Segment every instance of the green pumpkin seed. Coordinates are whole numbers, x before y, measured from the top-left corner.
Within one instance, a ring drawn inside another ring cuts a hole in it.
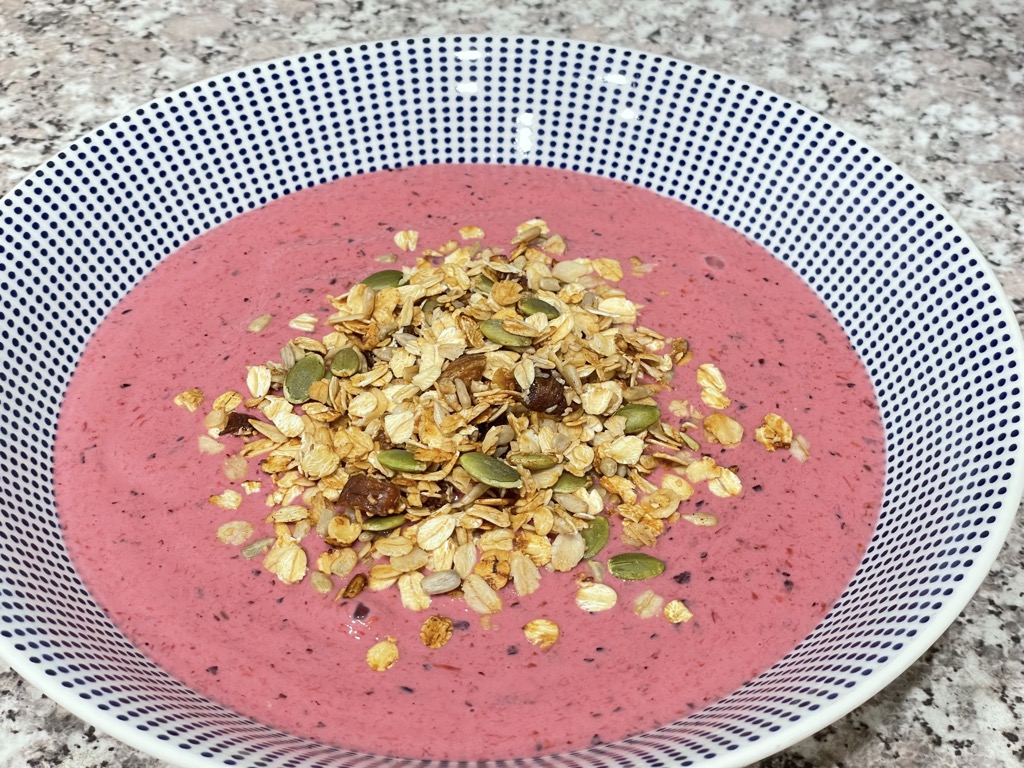
[[[309,389],[314,382],[325,377],[325,368],[323,360],[318,354],[307,354],[296,362],[287,372],[284,384],[284,393],[287,400],[294,404],[305,403],[309,398]]]
[[[426,299],[422,304],[420,308],[425,316],[430,317],[432,314],[440,305],[435,297],[431,296]]]
[[[553,456],[542,454],[517,454],[508,457],[509,463],[522,467],[529,470],[544,470],[552,467],[558,462]]]
[[[532,339],[528,337],[508,332],[503,327],[501,319],[491,319],[480,322],[479,326],[483,335],[490,340],[502,346],[511,347],[524,347],[528,346],[532,343]]]
[[[586,477],[581,477],[574,475],[565,470],[559,477],[551,489],[553,493],[571,493],[576,490],[590,486],[590,480]]]
[[[360,370],[362,363],[362,359],[360,354],[357,350],[347,347],[339,350],[332,359],[330,366],[331,373],[340,377],[347,377],[351,376]]]
[[[625,580],[643,580],[656,577],[665,571],[665,563],[658,559],[643,553],[624,553],[611,557],[608,561],[608,569],[616,577]]]
[[[609,539],[610,529],[608,519],[604,517],[598,516],[591,520],[586,528],[580,531],[585,543],[585,548],[583,557],[586,559],[593,557],[605,547]]]
[[[490,486],[500,488],[519,488],[522,484],[522,480],[518,472],[513,467],[501,460],[487,454],[476,452],[470,452],[462,455],[459,459],[460,466],[472,477],[478,481]]]
[[[660,412],[657,406],[633,403],[623,406],[612,415],[625,418],[625,424],[624,433],[629,434],[634,434],[649,428],[660,421]]]
[[[527,316],[539,313],[543,314],[550,319],[555,319],[560,315],[560,311],[553,305],[534,296],[527,296],[520,300],[518,304],[519,309]]]
[[[404,278],[404,273],[400,270],[384,270],[374,273],[359,281],[375,291],[379,291],[387,288],[398,287],[402,282]]]
[[[389,531],[399,527],[406,521],[406,514],[395,514],[393,515],[374,517],[368,517],[363,520],[361,528],[365,531],[378,532]]]
[[[426,462],[418,460],[411,451],[400,449],[389,449],[391,450],[380,451],[377,455],[379,463],[383,466],[396,471],[415,473],[424,472],[430,465]]]
[[[482,293],[489,294],[494,285],[494,281],[485,275],[479,275],[476,280],[475,285],[476,290]]]

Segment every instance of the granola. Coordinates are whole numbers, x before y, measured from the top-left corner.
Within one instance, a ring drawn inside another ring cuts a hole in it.
[[[729,448],[744,439],[743,426],[719,411],[730,404],[724,374],[711,362],[696,368],[702,403],[716,411],[703,419],[690,402],[671,401],[675,425],[663,419],[656,396],[692,357],[686,339],[668,338],[636,323],[640,309],[616,284],[624,276],[618,262],[608,259],[564,258],[566,243],[539,219],[522,223],[507,249],[484,245],[480,228],[462,227],[459,240],[420,251],[413,266],[376,272],[340,295],[326,297],[331,310],[320,338],[297,336],[286,344],[277,360],[246,368],[247,397],[231,390],[216,398],[205,422],[208,440],[234,435],[244,443],[225,463],[225,476],[242,480],[245,461],[256,460],[270,485],[266,521],[275,535],[246,546],[245,557],[264,556],[264,567],[286,583],[302,582],[312,569],[317,592],[334,590],[333,576],[345,580],[335,600],[395,587],[408,610],[429,611],[432,595],[453,595],[484,616],[502,610],[506,588],[524,596],[538,590],[543,572],[571,572],[606,546],[610,518],[619,518],[625,545],[650,547],[680,517],[699,526],[714,525],[714,516],[679,512],[700,482],[717,496],[736,496],[743,490],[738,472],[701,453],[697,437]],[[616,603],[616,591],[592,580],[581,585],[576,602],[586,611],[605,611]],[[781,416],[769,414],[755,436],[770,451],[797,442]],[[397,648],[387,641],[376,648],[372,668],[384,669],[397,659]],[[229,488],[209,499],[229,511],[241,506],[243,495]],[[322,321],[307,312],[288,321],[291,328],[310,334]],[[221,540],[242,543],[254,533],[234,523],[219,532]],[[328,550],[309,562],[302,540],[312,534],[324,541]],[[418,233],[404,229],[393,238],[399,250],[415,252]],[[177,404],[194,411],[204,400],[201,392],[191,389],[175,398]],[[664,601],[652,592],[636,608],[639,615],[655,615]],[[424,643],[433,648],[447,641],[451,631],[425,631]],[[272,319],[265,314],[248,327],[261,332]]]

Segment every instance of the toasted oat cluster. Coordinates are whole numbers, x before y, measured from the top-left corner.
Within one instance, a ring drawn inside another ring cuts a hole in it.
[[[267,499],[273,534],[244,545],[245,557],[263,556],[264,566],[287,584],[310,578],[315,589],[341,598],[396,586],[407,609],[429,610],[433,594],[457,595],[481,615],[500,611],[507,584],[522,596],[536,591],[544,571],[567,572],[598,553],[608,541],[610,517],[620,517],[623,542],[635,548],[651,547],[674,519],[714,526],[713,516],[679,512],[698,482],[720,497],[737,496],[743,489],[736,471],[702,455],[696,436],[729,447],[743,439],[743,426],[719,411],[703,418],[689,402],[672,402],[673,426],[663,419],[655,396],[691,357],[688,344],[637,324],[638,308],[616,284],[623,276],[617,260],[565,258],[566,243],[539,219],[520,225],[508,248],[486,247],[478,227],[462,228],[459,240],[419,252],[413,267],[380,270],[329,301],[332,311],[323,336],[297,335],[281,351],[280,360],[248,368],[248,396],[228,391],[217,398],[206,418],[205,452],[222,451],[221,435],[238,435],[245,443],[225,460],[225,474],[248,494],[262,489],[245,479],[249,460],[257,460],[271,485]],[[729,406],[724,375],[707,363],[695,371],[704,406],[717,410]],[[623,579],[660,573],[664,565],[640,552],[621,555],[608,567]],[[581,580],[580,607],[600,611],[615,603],[614,592],[589,575]],[[793,434],[783,419],[771,413],[755,436],[769,450],[789,446]],[[241,546],[255,533],[249,523],[225,523],[217,533],[223,542]],[[435,647],[449,639],[451,628],[434,616],[424,628],[424,643]],[[527,630],[532,643],[552,644],[558,630],[540,622]],[[244,494],[230,488],[210,498],[225,509],[238,509]],[[314,533],[328,545],[311,566],[303,541]],[[313,333],[318,318],[306,313],[288,324],[303,333]],[[415,251],[418,235],[406,230],[394,238],[400,249]],[[639,615],[658,613],[663,599],[653,594],[636,609]],[[195,411],[203,397],[192,390],[179,396],[181,405]],[[249,331],[263,331],[271,317],[254,319]],[[652,471],[665,467],[658,486],[651,482]]]

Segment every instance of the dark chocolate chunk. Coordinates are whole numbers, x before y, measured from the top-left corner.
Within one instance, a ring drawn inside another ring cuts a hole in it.
[[[228,435],[249,436],[253,435],[257,432],[250,423],[251,415],[246,413],[234,411],[228,414],[227,420],[224,427],[220,431],[220,435]]]

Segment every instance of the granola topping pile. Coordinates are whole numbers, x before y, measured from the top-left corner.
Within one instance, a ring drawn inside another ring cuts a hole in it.
[[[216,534],[289,584],[309,580],[316,591],[341,599],[395,587],[405,608],[428,612],[433,595],[459,596],[473,610],[486,616],[502,610],[505,589],[524,596],[538,590],[543,574],[577,570],[577,604],[586,611],[607,610],[618,598],[604,575],[639,581],[663,572],[665,564],[643,552],[677,519],[705,527],[718,523],[712,515],[680,510],[699,483],[721,498],[743,492],[737,471],[702,453],[700,440],[730,448],[744,440],[744,426],[723,411],[731,405],[723,372],[709,362],[694,369],[701,402],[671,401],[667,419],[655,397],[692,358],[687,340],[666,337],[637,323],[639,308],[616,284],[624,277],[618,260],[565,257],[566,243],[540,219],[522,223],[507,249],[487,246],[478,227],[459,229],[460,239],[418,253],[413,267],[379,270],[329,302],[332,312],[318,335],[298,335],[284,346],[279,360],[247,368],[247,393],[228,391],[213,400],[199,448],[209,454],[225,453],[224,473],[232,485],[209,500],[228,511],[240,508],[245,495],[266,491],[268,535],[256,538],[255,525],[242,519],[224,523]],[[767,414],[753,437],[768,450],[787,449],[806,459],[807,443],[777,414]],[[676,624],[693,616],[679,599],[668,602],[648,589],[632,606],[640,617],[661,614]],[[420,635],[427,647],[442,646],[452,636],[452,620],[431,615]],[[547,619],[536,619],[523,628],[529,640],[543,649],[557,642],[558,626]],[[632,549],[599,564],[597,557],[609,540],[609,519],[618,519],[622,543]],[[399,658],[393,637],[373,647],[366,662],[384,670]],[[289,322],[300,334],[313,334],[319,318],[304,313]],[[175,403],[195,412],[204,398],[195,388],[177,396]],[[418,233],[405,230],[394,235],[398,249],[416,252]],[[262,332],[273,319],[268,314],[251,322],[250,332]],[[249,461],[259,461],[262,481],[249,480]],[[306,547],[308,537],[320,538],[327,546]],[[242,438],[229,454],[227,436]]]

